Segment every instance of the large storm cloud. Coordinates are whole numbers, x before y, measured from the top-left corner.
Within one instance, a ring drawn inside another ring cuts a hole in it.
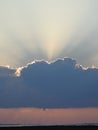
[[[22,69],[18,69],[21,70],[20,75],[16,76],[15,71],[17,70],[4,67],[0,67],[0,106],[1,108],[5,108],[12,107],[10,108],[17,107],[31,107],[48,108],[52,108],[81,107],[97,107],[98,105],[98,69],[94,68],[89,68],[85,69],[74,60],[69,58],[66,58],[62,59],[58,59],[58,60],[51,63],[48,63],[44,61],[37,61],[22,68]]]

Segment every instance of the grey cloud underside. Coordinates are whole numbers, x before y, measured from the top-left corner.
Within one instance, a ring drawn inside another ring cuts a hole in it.
[[[98,107],[98,69],[94,68],[89,68],[85,71],[81,66],[77,66],[77,65],[76,61],[69,58],[66,58],[62,60],[58,60],[50,64],[47,63],[43,61],[33,63],[22,69],[21,76],[19,77],[14,76],[15,70],[12,70],[8,68],[0,68],[0,106],[1,108],[16,107],[38,107],[43,108],[41,107],[50,108],[54,108],[75,107]]]

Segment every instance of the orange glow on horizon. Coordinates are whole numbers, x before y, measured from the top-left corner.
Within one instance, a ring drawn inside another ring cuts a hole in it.
[[[41,125],[62,125],[71,124],[88,123],[98,123],[98,108],[74,108],[58,109],[46,109],[30,108],[10,108],[6,109],[0,109],[0,124],[24,124]]]

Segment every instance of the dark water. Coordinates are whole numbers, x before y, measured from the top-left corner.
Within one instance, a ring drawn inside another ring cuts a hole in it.
[[[82,128],[83,130],[87,129],[85,130],[89,129],[90,130],[91,129],[96,130],[94,129],[98,130],[98,125],[76,125],[62,126],[30,126],[16,125],[0,125],[0,130],[2,129],[6,129],[10,130],[11,129],[12,130],[17,129],[17,130],[21,129],[34,130],[61,130],[74,129],[76,130],[77,128],[81,130]]]

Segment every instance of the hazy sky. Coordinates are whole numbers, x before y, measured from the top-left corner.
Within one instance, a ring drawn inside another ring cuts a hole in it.
[[[98,56],[98,36],[97,38],[98,30],[98,0],[0,0],[0,65],[9,65],[13,67],[16,67],[25,65],[29,62],[33,61],[34,59],[38,59],[53,60],[57,58],[70,57],[77,59],[77,61],[81,64],[85,66],[90,66],[94,65],[98,66],[97,58]]]

